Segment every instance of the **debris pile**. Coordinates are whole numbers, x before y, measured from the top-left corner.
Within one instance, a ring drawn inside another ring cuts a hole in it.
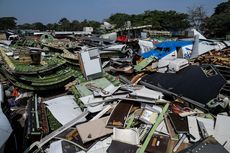
[[[196,60],[196,62],[198,62],[202,64],[206,63],[208,64],[212,64],[216,65],[225,66],[229,67],[230,65],[230,48],[225,48],[225,49],[218,51],[211,51],[198,57]]]
[[[0,128],[4,133],[0,132],[1,138],[0,148],[6,152],[45,152],[52,153],[56,152],[97,153],[145,153],[169,153],[174,152],[187,153],[205,152],[226,153],[230,151],[230,125],[229,106],[230,100],[229,75],[230,51],[228,47],[213,51],[213,43],[208,47],[204,48],[204,40],[188,40],[166,41],[155,45],[150,40],[129,41],[124,44],[96,37],[68,37],[64,39],[58,39],[46,34],[35,40],[25,39],[17,41],[13,44],[0,43],[0,52],[1,108],[0,112],[1,126],[4,125],[5,129]]]

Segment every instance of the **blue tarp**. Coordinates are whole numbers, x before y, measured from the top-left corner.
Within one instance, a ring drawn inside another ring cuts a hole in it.
[[[181,48],[182,47],[193,44],[193,41],[167,41],[157,44],[155,49],[153,50],[149,50],[151,51],[142,54],[143,59],[144,58],[147,58],[151,56],[155,56],[158,59],[160,59],[176,50],[177,47]]]

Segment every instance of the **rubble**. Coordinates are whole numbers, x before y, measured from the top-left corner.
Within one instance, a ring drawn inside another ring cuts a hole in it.
[[[201,64],[207,63],[208,64],[210,63],[211,64],[223,66],[225,66],[229,67],[230,65],[229,60],[230,62],[230,48],[225,48],[222,50],[214,51],[214,50],[204,54],[196,58],[195,62],[199,62]]]
[[[3,122],[7,124],[8,130],[8,135],[0,133],[1,139],[0,147],[2,151],[5,143],[5,151],[11,145],[17,146],[19,142],[9,143],[15,138],[22,143],[20,148],[14,147],[10,148],[10,152],[49,152],[106,153],[124,152],[150,153],[155,152],[159,153],[186,152],[230,152],[229,127],[229,104],[230,100],[229,75],[229,47],[211,50],[212,46],[205,48],[201,55],[202,43],[208,41],[199,39],[199,51],[195,45],[196,40],[190,40],[164,41],[158,44],[145,40],[125,40],[126,44],[122,44],[109,40],[97,37],[77,37],[68,33],[68,37],[64,39],[55,38],[51,35],[45,34],[38,39],[27,38],[21,39],[13,44],[7,43],[0,43],[0,56],[1,60],[0,67],[1,91],[1,117]],[[2,112],[6,112],[8,120]],[[8,119],[13,131],[12,133]],[[19,123],[21,129],[17,128]]]

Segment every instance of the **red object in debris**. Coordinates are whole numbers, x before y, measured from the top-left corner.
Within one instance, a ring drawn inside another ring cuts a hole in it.
[[[19,90],[18,92],[18,88],[14,88],[12,92],[12,96],[17,97],[20,95]]]
[[[123,35],[124,36],[118,36],[116,40],[116,41],[125,43],[128,42],[128,37]]]
[[[171,109],[173,113],[179,114],[183,112],[188,112],[192,110],[188,107],[183,106],[183,104],[179,103],[172,103],[171,105]]]
[[[159,41],[154,41],[156,40],[152,41],[152,42],[154,45],[159,43]]]

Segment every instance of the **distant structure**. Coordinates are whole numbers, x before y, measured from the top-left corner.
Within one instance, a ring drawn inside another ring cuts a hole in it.
[[[199,39],[206,39],[206,37],[205,37],[199,32],[195,29],[191,28],[193,29],[189,29],[185,30],[185,33],[184,34],[186,37],[193,38],[197,35],[199,36]]]
[[[152,30],[145,30],[144,28],[143,32],[147,32],[149,35],[150,36],[170,36],[168,37],[172,36],[172,33],[170,31],[166,31]]]
[[[111,24],[107,22],[103,22],[102,26],[101,24],[101,29],[110,30],[114,28],[115,27]]]
[[[131,22],[130,25],[127,21],[126,25],[128,25],[124,28],[120,28],[116,30],[114,31],[116,31],[118,36],[127,36],[127,37],[132,39],[133,38],[140,38],[141,36],[141,32],[143,32],[145,30],[150,30],[151,27],[152,29],[152,25],[146,25],[134,27],[131,26]]]

